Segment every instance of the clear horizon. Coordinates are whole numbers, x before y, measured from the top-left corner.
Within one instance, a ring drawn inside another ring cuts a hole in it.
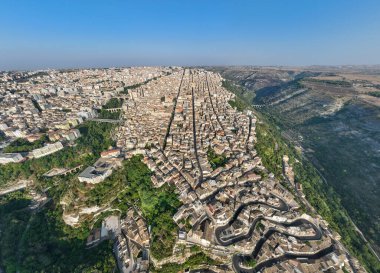
[[[150,0],[136,1],[59,1],[15,1],[5,0],[2,4],[3,15],[0,19],[0,70],[23,70],[112,67],[145,66],[216,66],[220,65],[277,66],[304,66],[323,65],[330,66],[353,65],[380,65],[380,2],[375,0],[359,1],[352,0],[320,1],[277,1],[273,0],[263,1],[202,1],[198,0],[181,2],[171,0],[159,1]]]

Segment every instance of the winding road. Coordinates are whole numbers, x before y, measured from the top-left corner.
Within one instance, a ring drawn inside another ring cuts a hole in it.
[[[331,253],[335,250],[334,245],[330,245],[329,247],[323,249],[316,252],[310,253],[293,253],[287,252],[280,256],[266,260],[257,264],[254,268],[246,268],[241,266],[244,260],[251,258],[243,255],[234,255],[232,259],[232,265],[235,271],[241,273],[255,273],[259,272],[264,269],[287,260],[296,259],[303,259],[314,260],[322,258],[322,257]]]
[[[235,243],[245,239],[247,239],[251,237],[255,226],[259,221],[264,219],[264,217],[262,216],[257,217],[253,222],[247,234],[241,234],[237,236],[227,240],[223,240],[221,237],[223,231],[230,227],[236,220],[242,210],[248,206],[256,205],[260,205],[267,206],[280,211],[288,211],[289,209],[288,205],[281,199],[279,198],[281,204],[277,207],[260,201],[251,201],[240,205],[235,211],[233,215],[230,219],[226,225],[220,226],[215,229],[215,239],[218,243],[219,244],[223,246],[228,246]]]
[[[266,220],[286,228],[291,227],[296,227],[309,224],[315,233],[311,235],[297,235],[275,227],[270,227],[267,230],[257,242],[251,254],[247,255],[238,254],[233,256],[232,260],[234,271],[241,273],[252,273],[259,272],[263,269],[284,261],[291,259],[318,259],[334,251],[334,246],[332,245],[319,251],[310,253],[286,252],[283,255],[269,259],[259,263],[253,268],[247,268],[243,266],[243,262],[252,259],[256,259],[260,251],[265,243],[273,234],[278,233],[288,237],[291,236],[301,241],[318,240],[322,239],[322,231],[317,225],[304,218],[298,218],[288,222],[278,222],[267,218],[262,215],[259,215],[254,219],[248,232],[244,234],[240,234],[234,237],[226,239],[222,239],[223,232],[231,226],[235,222],[239,215],[247,206],[256,205],[260,205],[267,206],[280,211],[288,211],[289,207],[284,200],[276,196],[273,196],[280,200],[280,203],[277,207],[260,201],[251,201],[240,205],[236,210],[230,219],[227,224],[220,226],[215,229],[215,239],[217,243],[223,246],[228,246],[243,240],[251,238],[255,228],[259,221]]]

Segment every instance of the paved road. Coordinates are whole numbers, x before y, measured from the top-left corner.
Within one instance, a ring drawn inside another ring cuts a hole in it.
[[[275,227],[273,227],[269,228],[267,232],[263,235],[257,243],[251,255],[254,258],[256,258],[260,251],[264,243],[275,233],[280,233],[286,236],[291,236],[297,238],[297,239],[306,241],[311,240],[319,240],[322,238],[322,234],[321,230],[317,226],[305,219],[300,218],[288,223],[280,223],[273,221],[271,222],[274,222],[283,226],[288,227],[293,227],[300,226],[306,224],[310,224],[312,227],[314,231],[314,235],[304,235],[300,236],[289,233],[286,231],[279,230]]]
[[[247,234],[241,234],[235,237],[225,240],[221,239],[221,235],[224,230],[230,227],[237,218],[243,209],[248,206],[253,205],[261,205],[266,206],[282,211],[288,211],[289,209],[288,205],[281,199],[278,200],[280,200],[280,204],[278,207],[270,205],[264,202],[258,201],[253,201],[242,204],[237,208],[233,215],[230,219],[226,225],[220,226],[215,229],[215,238],[218,243],[219,244],[223,246],[228,246],[235,243],[245,239],[247,239],[251,237],[254,230],[254,228],[258,222],[265,218],[262,216],[260,216],[255,219],[254,220]]]
[[[244,260],[256,259],[263,245],[273,234],[278,233],[282,234],[286,236],[291,236],[303,241],[316,240],[320,240],[322,237],[322,232],[318,226],[304,218],[299,218],[289,222],[279,222],[272,220],[269,221],[285,227],[293,227],[305,225],[310,225],[314,231],[314,234],[310,235],[297,235],[289,233],[285,230],[281,230],[276,227],[270,227],[263,235],[256,244],[254,249],[250,255],[233,255],[233,267],[237,273],[251,273],[258,272],[264,268],[269,267],[277,263],[290,259],[300,259],[298,258],[317,259],[333,251],[333,245],[316,253],[294,253],[288,252],[278,257],[267,260],[257,265],[253,268],[243,268],[241,265]],[[268,220],[262,215],[257,216],[253,221],[249,230],[246,234],[240,234],[234,237],[224,240],[221,237],[223,231],[230,227],[234,222],[245,207],[252,205],[261,205],[271,207],[277,210],[284,211],[288,211],[289,207],[283,200],[279,198],[280,202],[279,206],[270,205],[264,202],[256,201],[248,202],[239,206],[231,218],[228,223],[215,229],[215,239],[217,243],[223,246],[228,246],[240,241],[251,237],[253,233],[254,229],[258,222],[264,219]]]
[[[193,141],[195,157],[197,162],[198,168],[200,172],[197,183],[196,182],[195,188],[196,188],[201,185],[201,184],[203,181],[203,173],[201,165],[199,159],[197,145],[196,126],[196,121],[195,112],[196,114],[195,107],[195,100],[194,89],[195,88],[191,87],[192,93],[192,115],[193,133]],[[192,78],[191,82],[193,82],[193,74],[191,73]]]
[[[267,260],[262,262],[258,264],[253,268],[246,268],[241,266],[242,262],[251,257],[242,255],[234,255],[232,261],[232,265],[235,271],[239,273],[255,273],[259,272],[264,269],[272,266],[281,262],[292,259],[303,259],[314,260],[319,259],[328,254],[334,252],[334,246],[330,244],[330,246],[321,250],[317,252],[311,253],[286,253],[278,257]]]
[[[165,150],[167,143],[167,139],[170,133],[172,123],[174,119],[177,102],[180,95],[181,90],[186,69],[184,69],[183,72],[181,79],[181,80],[176,97],[175,101],[174,101],[172,113],[170,118],[168,128],[164,139],[163,146],[162,150]]]
[[[206,84],[210,101],[214,115],[216,116],[216,119],[219,125],[223,131],[226,136],[226,131],[222,123],[219,118],[219,116],[215,109],[211,94],[210,88],[209,86],[209,82],[208,77],[206,72]],[[227,137],[228,144],[229,142],[229,146],[232,150],[232,146],[230,141]]]
[[[101,119],[95,118],[91,118],[87,120],[92,121],[98,122],[113,123],[118,123],[122,122],[122,119],[116,119],[118,120],[112,119]]]

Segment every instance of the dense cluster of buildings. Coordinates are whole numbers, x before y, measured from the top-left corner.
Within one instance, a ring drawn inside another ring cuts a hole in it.
[[[43,129],[55,130],[60,129],[66,130],[74,127],[86,119],[96,117],[96,110],[111,98],[124,91],[126,87],[169,73],[171,68],[140,67],[138,68],[72,70],[60,71],[54,70],[30,72],[0,72],[0,131],[8,137],[10,141],[16,138],[21,138],[38,133]]]
[[[235,95],[222,88],[222,79],[219,75],[201,70],[185,69],[148,83],[130,91],[123,105],[123,123],[119,126],[117,134],[117,144],[128,157],[138,153],[144,154],[144,161],[153,172],[152,182],[157,188],[167,183],[175,186],[183,206],[177,212],[173,218],[180,228],[177,244],[197,245],[205,249],[211,256],[232,260],[232,269],[238,272],[250,272],[236,253],[240,253],[255,260],[257,268],[271,260],[278,261],[266,269],[273,272],[303,272],[312,272],[332,270],[353,272],[353,264],[335,235],[327,229],[320,228],[322,219],[311,217],[303,213],[293,195],[276,180],[264,167],[254,148],[256,119],[250,111],[239,112],[230,105]],[[294,184],[294,176],[288,158],[284,157],[284,175]],[[220,165],[211,164],[210,152],[227,160]],[[295,259],[291,262],[287,259],[281,259],[288,255],[294,255]],[[177,260],[174,253],[172,260]],[[264,240],[262,245],[257,244]]]
[[[130,208],[127,213],[126,217],[121,222],[121,234],[118,236],[116,246],[116,254],[118,257],[119,267],[123,273],[138,273],[149,272],[149,250],[150,238],[146,222],[141,215],[141,212],[134,208]]]
[[[65,145],[69,145],[82,135],[80,134],[79,129],[74,129],[51,131],[47,133],[48,138],[51,143],[44,143],[43,147],[33,149],[33,150],[28,152],[12,153],[6,153],[0,152],[0,164],[15,163],[19,163],[26,160],[30,158],[41,158],[59,151],[63,149]],[[30,135],[24,138],[24,139],[32,143],[42,138],[42,133],[38,134]]]
[[[36,158],[50,154],[63,148],[63,143],[72,142],[81,135],[74,127],[86,119],[94,117],[98,108],[111,98],[123,94],[121,122],[114,135],[118,147],[103,151],[98,160],[78,174],[78,180],[91,187],[105,180],[116,169],[122,166],[122,160],[136,154],[143,154],[143,160],[152,172],[152,182],[155,188],[167,184],[174,186],[182,205],[174,215],[173,220],[178,226],[179,231],[175,248],[197,246],[213,258],[231,262],[222,272],[312,272],[364,272],[355,259],[348,256],[337,235],[331,231],[323,218],[306,215],[291,192],[280,183],[263,165],[255,149],[256,118],[250,111],[240,112],[233,108],[235,95],[223,88],[221,75],[200,69],[162,68],[148,68],[102,69],[66,71],[46,71],[30,73],[4,73],[0,75],[0,129],[6,137],[5,142],[21,137],[30,137],[40,133],[43,128],[48,128],[47,136],[52,143],[32,151],[32,155]],[[95,229],[88,239],[87,245],[91,247],[112,234],[116,239],[115,252],[121,272],[148,272],[149,261],[150,232],[146,222],[138,208],[131,207],[124,219],[107,218],[102,229]],[[63,221],[74,226],[89,215],[98,215],[110,208],[97,206],[84,208],[72,215],[64,209],[70,206],[66,200],[60,200],[65,212]],[[295,186],[293,169],[288,157],[283,157],[283,170],[290,187]],[[0,163],[17,162],[24,160],[22,154],[2,154],[0,158]],[[178,261],[178,253],[174,251],[172,256],[167,259],[168,263]],[[62,174],[68,170],[56,169],[46,175]],[[254,260],[254,265],[246,265],[245,260]]]

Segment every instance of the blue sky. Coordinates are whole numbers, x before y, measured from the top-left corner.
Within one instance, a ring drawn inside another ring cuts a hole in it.
[[[0,70],[81,67],[97,67],[147,65],[331,65],[354,64],[380,64],[380,1],[376,0],[216,0],[106,0],[69,0],[2,0],[0,6]]]

